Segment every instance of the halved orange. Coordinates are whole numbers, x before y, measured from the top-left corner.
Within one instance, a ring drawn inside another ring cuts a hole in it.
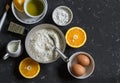
[[[36,77],[39,73],[40,71],[40,67],[39,63],[38,63],[30,58],[26,58],[22,60],[19,65],[19,70],[22,76],[29,79]]]
[[[86,41],[87,38],[86,33],[82,28],[78,27],[73,27],[71,28],[67,31],[65,36],[66,40],[66,42],[69,46],[74,48],[78,48],[84,45]]]
[[[25,11],[24,10],[23,5],[24,7],[24,1],[26,0],[13,0],[14,5],[17,10],[21,12]]]

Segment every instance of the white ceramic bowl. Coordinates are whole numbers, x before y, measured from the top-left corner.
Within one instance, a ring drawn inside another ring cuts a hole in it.
[[[27,34],[27,36],[25,42],[25,47],[28,54],[32,59],[40,63],[51,63],[55,61],[59,58],[59,56],[58,54],[58,58],[57,56],[54,60],[52,60],[45,62],[41,62],[35,58],[31,50],[32,50],[30,47],[30,40],[34,33],[39,30],[44,29],[51,29],[55,31],[59,34],[60,38],[61,48],[62,46],[61,51],[64,52],[66,47],[66,43],[64,35],[62,31],[57,27],[51,24],[41,24],[36,26]]]
[[[34,16],[28,13],[30,12],[27,11],[27,7],[28,3],[32,0],[25,0],[24,7],[24,11],[26,14],[27,15],[30,17],[34,18],[38,18],[42,16],[46,10],[47,5],[45,1],[46,0],[37,0],[40,1],[43,5],[44,9],[43,9],[42,13],[38,14],[40,15]]]
[[[32,18],[27,15],[23,12],[24,13],[19,12],[14,6],[13,1],[11,5],[13,15],[14,15],[16,19],[22,23],[27,24],[32,24],[36,23],[40,21],[44,18],[46,14],[48,9],[48,5],[47,0],[44,0],[46,4],[45,11],[43,15],[41,17],[37,18]]]
[[[65,26],[71,23],[71,22],[73,18],[73,14],[70,8],[66,6],[57,6],[59,7],[55,8],[52,14],[52,18],[55,23],[60,26]]]
[[[85,52],[77,52],[73,54],[69,59],[69,61],[67,65],[68,70],[71,75],[75,78],[80,79],[84,79],[90,76],[93,72],[95,67],[95,63],[94,60],[91,55]],[[70,71],[72,71],[71,68],[72,64],[77,63],[75,57],[76,59],[77,54],[78,56],[79,54],[83,54],[89,57],[90,61],[90,65],[86,67],[86,71],[84,75],[80,76],[76,76]]]

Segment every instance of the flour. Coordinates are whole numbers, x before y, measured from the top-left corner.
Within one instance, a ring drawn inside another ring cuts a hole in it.
[[[53,13],[53,20],[59,25],[65,25],[69,22],[70,18],[70,16],[68,10],[67,10],[63,8],[57,8]]]
[[[33,55],[34,55],[33,58],[40,62],[49,62],[57,58],[58,56],[59,55],[55,52],[53,52],[53,49],[55,45],[59,48],[60,50],[61,48],[59,35],[53,30],[46,29],[42,29],[37,31],[33,34],[33,35],[30,41],[31,50]],[[54,43],[52,39],[51,40],[50,36],[53,37],[54,41],[55,39],[55,44]]]

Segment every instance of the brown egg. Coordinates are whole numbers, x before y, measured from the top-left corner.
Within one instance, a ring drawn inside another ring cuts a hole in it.
[[[80,76],[84,75],[86,70],[85,69],[82,65],[78,64],[73,64],[72,67],[72,73],[76,76]]]
[[[77,58],[77,62],[82,65],[84,66],[88,66],[90,64],[90,60],[89,57],[83,54],[81,54],[76,57]]]

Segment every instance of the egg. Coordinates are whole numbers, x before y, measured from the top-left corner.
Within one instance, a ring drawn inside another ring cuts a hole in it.
[[[86,70],[85,67],[84,67],[81,65],[76,63],[72,65],[72,73],[76,76],[80,76],[84,75]]]
[[[77,62],[82,65],[84,66],[88,66],[90,63],[90,61],[89,57],[84,54],[79,54],[81,55],[77,55],[76,59],[77,57]]]

